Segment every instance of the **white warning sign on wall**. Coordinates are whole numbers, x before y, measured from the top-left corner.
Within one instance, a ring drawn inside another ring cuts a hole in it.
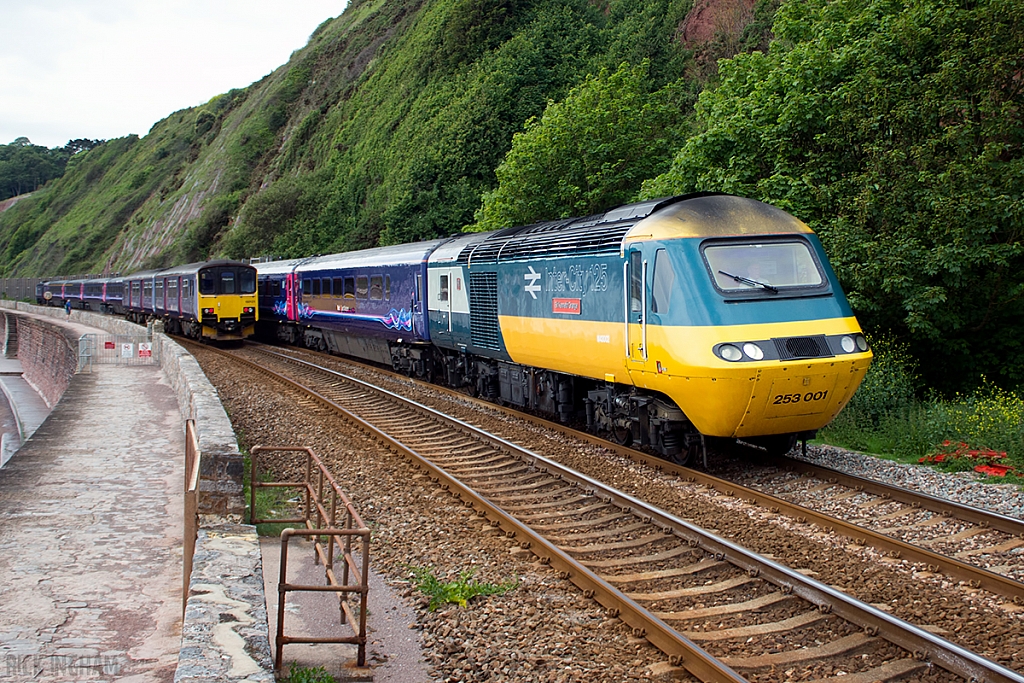
[[[121,358],[132,358],[134,355],[134,344],[129,342],[130,343],[121,343]]]

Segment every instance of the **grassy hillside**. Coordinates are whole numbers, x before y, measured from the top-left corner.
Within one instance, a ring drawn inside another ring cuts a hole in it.
[[[694,60],[677,37],[692,0],[622,0],[615,2],[535,0],[427,0],[402,3],[356,0],[336,19],[325,21],[287,63],[261,81],[160,120],[145,137],[113,140],[75,157],[65,176],[0,217],[0,276],[123,271],[212,256],[300,255],[448,235],[472,223],[483,193],[496,186],[495,170],[525,122],[602,68],[648,60],[651,81],[660,86],[681,79]]]
[[[904,343],[926,386],[950,392],[989,380],[1011,388],[1024,382],[1024,79],[1024,4],[1014,0],[909,0],[354,0],[340,17],[324,22],[288,62],[263,80],[162,120],[145,137],[114,140],[72,157],[64,176],[0,214],[0,276],[123,271],[214,256],[305,255],[420,239],[602,210],[631,199],[694,191],[725,191],[770,201],[809,222],[822,238],[857,314],[874,338]]]

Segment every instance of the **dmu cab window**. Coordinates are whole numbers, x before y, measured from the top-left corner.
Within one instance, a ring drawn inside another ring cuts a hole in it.
[[[717,288],[726,293],[762,292],[777,293],[779,289],[818,288],[825,284],[824,277],[807,243],[799,240],[754,242],[734,244],[714,243],[708,244],[702,251]]]
[[[254,268],[229,267],[211,268],[200,270],[199,275],[199,291],[201,295],[234,294],[254,294],[256,290],[256,278]]]

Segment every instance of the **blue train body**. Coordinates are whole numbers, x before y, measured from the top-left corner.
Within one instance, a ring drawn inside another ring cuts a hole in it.
[[[670,198],[621,207],[597,216],[562,220],[440,240],[259,266],[262,318],[278,338],[390,365],[394,369],[568,420],[577,418],[623,442],[637,440],[672,458],[687,460],[704,435],[744,439],[780,450],[831,420],[852,396],[872,357],[817,237],[802,222],[772,206],[728,195],[709,194]]]

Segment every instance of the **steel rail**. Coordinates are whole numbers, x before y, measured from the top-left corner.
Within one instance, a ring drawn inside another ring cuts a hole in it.
[[[475,507],[481,510],[509,534],[530,540],[524,542],[542,561],[560,570],[562,577],[571,581],[584,591],[584,595],[595,599],[617,617],[634,629],[634,635],[646,638],[669,656],[671,664],[683,667],[703,681],[718,683],[745,683],[745,679],[673,629],[602,579],[591,570],[446,472],[446,471],[357,415],[318,392],[257,363],[223,351],[216,350],[309,396],[324,406],[338,413],[393,451],[402,455],[430,473],[442,486]],[[447,421],[453,420],[426,407],[356,379],[335,373],[342,378],[434,414]],[[508,443],[509,450],[520,450],[515,445]],[[314,365],[298,359],[288,359],[295,362]],[[470,425],[462,423],[471,430],[480,431]],[[318,368],[329,373],[335,372],[325,368]]]
[[[818,526],[849,539],[855,544],[873,547],[893,557],[923,564],[931,571],[1013,600],[1017,604],[1024,604],[1024,584],[1012,578],[847,521],[734,482],[645,453],[534,415],[471,397],[452,389],[420,381],[346,358],[345,362],[450,395],[461,400],[468,400],[496,411],[604,448],[620,455],[662,471],[667,471],[731,497],[735,496],[747,502]],[[839,482],[846,480],[850,488],[862,487],[865,491],[913,506],[940,512],[956,511],[960,519],[1018,536],[1024,536],[1024,521],[920,493],[788,458],[781,458],[779,466],[813,472],[817,469],[829,473],[823,479],[834,478]],[[250,341],[260,352],[291,360],[302,361],[295,357]]]
[[[700,548],[745,570],[751,576],[759,576],[809,601],[823,611],[830,611],[865,630],[870,635],[878,635],[912,653],[920,660],[928,660],[966,680],[1024,683],[1024,676],[968,650],[778,563],[760,556],[725,539],[522,447],[420,403],[342,373],[282,354],[273,354],[292,362],[334,376],[390,398],[440,422],[446,422],[491,444],[497,449],[525,460],[607,502],[651,520],[665,531],[686,541],[691,547]],[[701,675],[691,667],[698,652],[712,662],[716,660],[628,598],[615,596],[619,592],[551,543],[437,466],[349,411],[308,388],[301,389],[344,414],[386,443],[426,467],[439,480],[443,478],[467,503],[483,507],[495,517],[504,529],[530,538],[530,549],[544,561],[569,568],[569,579],[607,608],[620,610],[618,616],[635,629],[641,628],[649,641],[697,676]],[[264,372],[272,372],[246,360]],[[674,647],[684,649],[686,653],[669,649]],[[285,378],[293,386],[299,387],[298,383]]]
[[[835,480],[834,483],[941,514],[954,516],[958,519],[1014,536],[1024,537],[1024,520],[973,507],[954,501],[939,498],[926,493],[905,489],[881,482],[790,457],[781,457],[770,459],[776,466],[803,473],[808,473],[826,481]]]

